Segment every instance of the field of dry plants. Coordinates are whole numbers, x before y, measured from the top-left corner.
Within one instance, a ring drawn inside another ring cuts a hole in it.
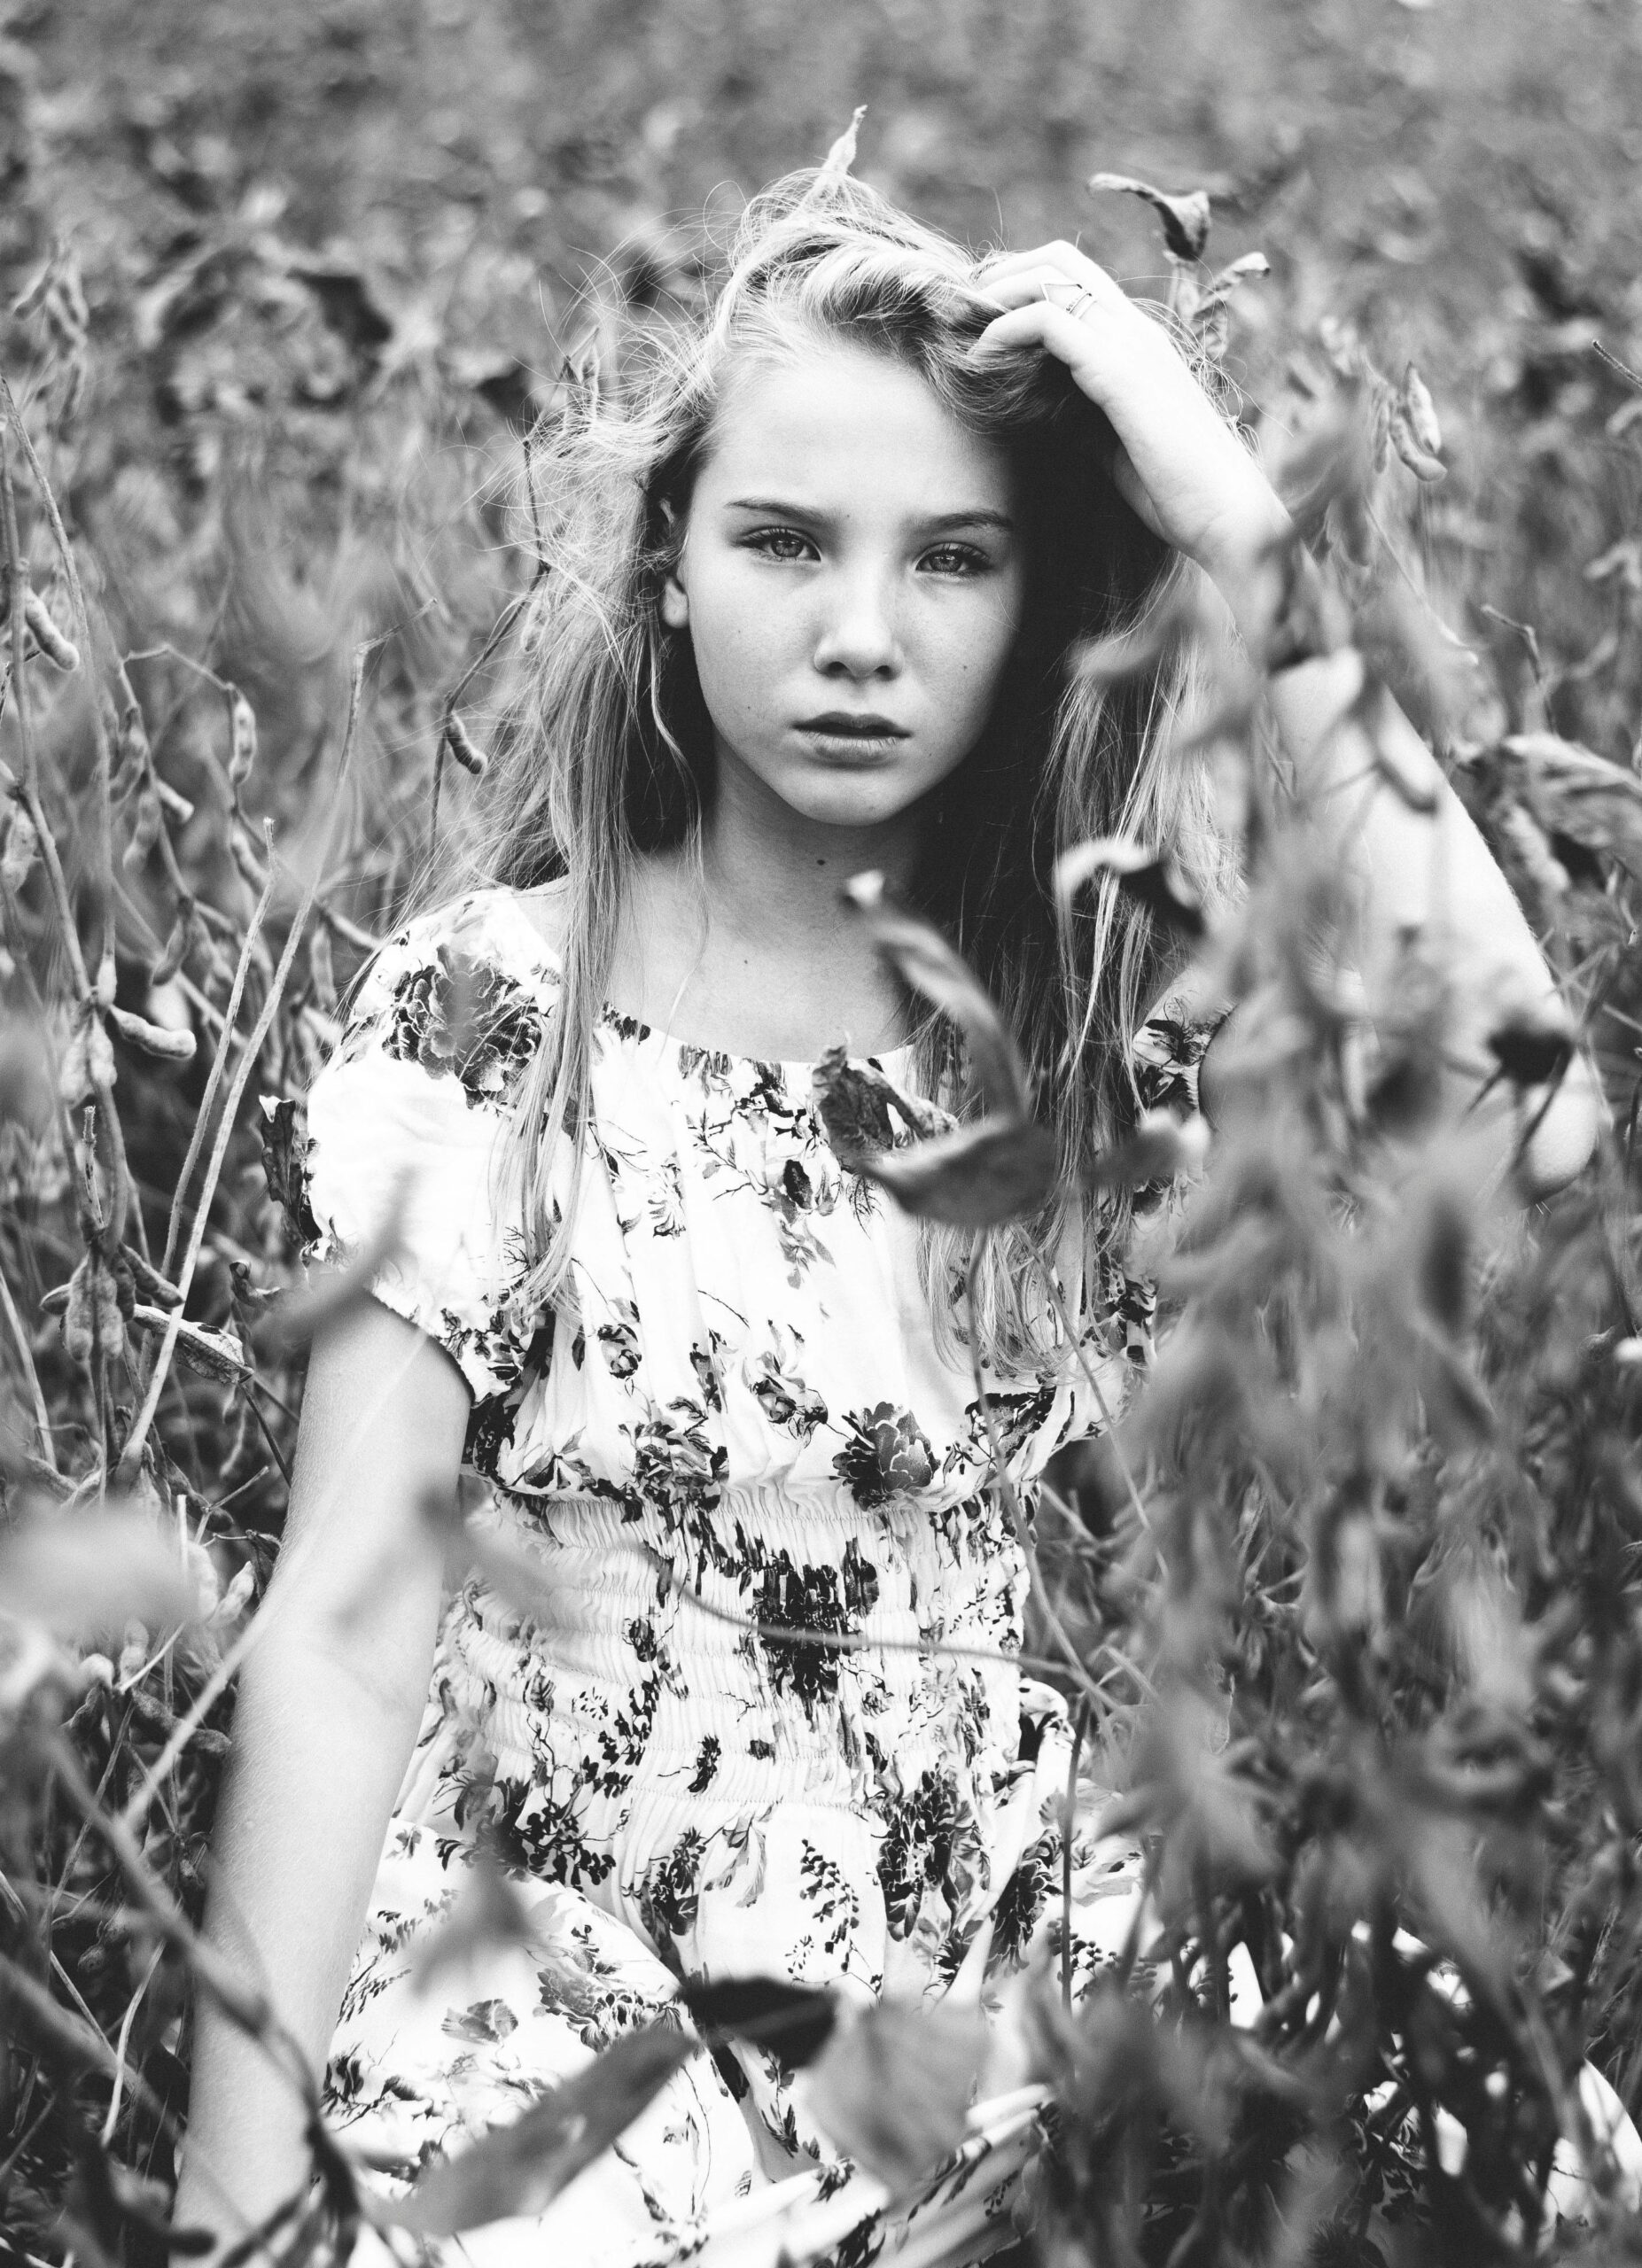
[[[1197,329],[1286,478],[1323,579],[1296,578],[1269,660],[1332,636],[1361,650],[1364,793],[1412,794],[1376,738],[1374,688],[1389,685],[1423,728],[1516,886],[1565,984],[1567,1023],[1501,1002],[1489,1065],[1527,1121],[1579,1038],[1599,1064],[1612,1128],[1576,1186],[1487,1208],[1431,1111],[1445,1021],[1442,968],[1412,943],[1399,1013],[1366,1041],[1340,954],[1338,886],[1252,730],[1257,677],[1219,686],[1207,727],[1244,844],[1247,895],[1202,944],[1242,1011],[1213,1153],[1163,1271],[1179,1319],[1115,1459],[1070,1460],[1040,1514],[1034,1630],[1150,1850],[1159,1932],[1074,2022],[1047,1979],[1039,2039],[1057,2140],[1031,2181],[1044,2260],[1074,2265],[1642,2260],[1581,2062],[1642,2113],[1642,11],[1627,0],[852,0],[807,12],[785,0],[12,0],[0,20],[0,2249],[9,2260],[160,2268],[166,2249],[190,1993],[218,1994],[279,2054],[253,1984],[217,1971],[191,1935],[236,1666],[278,1544],[310,1317],[292,1297],[303,1089],[339,1034],[339,999],[480,781],[488,713],[553,535],[519,507],[531,426],[619,395],[627,339],[703,289],[698,221],[826,146],[864,100],[860,171],[937,222],[1020,245],[1069,233]],[[847,2139],[910,2182],[963,2107],[907,2009],[837,2035],[814,1995],[702,2000],[704,2026],[788,2023],[791,2052],[842,2055],[867,2112]],[[670,2065],[651,2039],[540,2110],[533,2154],[498,2148],[426,2200],[426,2227],[496,2214],[569,2176]],[[349,2160],[315,2122],[320,2195],[268,2233],[276,2257],[328,2260],[358,2218]],[[1210,194],[1183,219],[1085,185],[1098,167]],[[984,1209],[996,1180],[925,1173],[917,1202]],[[1101,855],[1189,928],[1143,844]],[[1159,1134],[1091,1169],[1143,1180],[1171,1161]],[[1175,620],[1087,665],[1148,668]],[[1263,2012],[1233,2023],[1233,1981],[1252,1970]]]

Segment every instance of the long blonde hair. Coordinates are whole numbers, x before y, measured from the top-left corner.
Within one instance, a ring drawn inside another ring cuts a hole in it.
[[[954,419],[1008,451],[1023,512],[1027,583],[1023,623],[983,739],[937,794],[915,897],[965,951],[1014,1026],[1068,1169],[1121,1131],[1134,1110],[1129,1043],[1167,975],[1168,946],[1145,912],[1108,888],[1069,926],[1056,923],[1050,882],[1059,850],[1088,836],[1126,829],[1167,846],[1189,875],[1214,866],[1213,833],[1200,773],[1165,749],[1183,695],[1184,664],[1171,657],[1117,686],[1070,665],[1085,641],[1132,626],[1165,601],[1179,563],[1120,499],[1109,471],[1116,436],[1055,360],[1038,351],[969,360],[967,351],[996,311],[977,281],[978,260],[859,183],[797,173],[748,206],[710,315],[655,338],[617,392],[584,385],[535,453],[535,501],[548,574],[465,847],[468,881],[523,889],[564,882],[563,990],[546,1043],[525,1078],[502,1165],[527,1238],[525,1299],[573,1306],[569,1266],[595,1040],[628,879],[645,853],[696,841],[712,794],[713,742],[688,636],[666,632],[658,610],[731,363],[748,354],[795,356],[825,339],[860,346],[915,369]],[[1109,1211],[1063,1194],[1042,1217],[992,1234],[978,1263],[978,1333],[987,1361],[1007,1371],[1040,1366],[1056,1340],[1036,1265],[1080,1244],[1086,1283],[1114,1225]],[[969,1254],[961,1232],[930,1224],[922,1248],[934,1332],[950,1355],[961,1336],[951,1289]],[[914,1026],[920,1084],[965,1107],[963,1062],[954,1032],[927,1014]],[[564,1137],[573,1158],[567,1188],[554,1189]]]

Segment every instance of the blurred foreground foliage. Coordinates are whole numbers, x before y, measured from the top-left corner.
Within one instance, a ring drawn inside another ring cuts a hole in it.
[[[1642,399],[1635,14],[1615,7],[1157,9],[855,7],[803,22],[779,6],[522,7],[152,7],[89,4],[12,7],[0,44],[0,369],[5,373],[4,1025],[0,1026],[0,1391],[6,1449],[0,1662],[0,2225],[19,2258],[162,2260],[190,1991],[215,1990],[266,2030],[255,1993],[204,1964],[191,1931],[237,1656],[277,1542],[301,1385],[300,1333],[280,1328],[300,1091],[337,1034],[338,997],[399,905],[484,734],[488,633],[533,574],[529,531],[507,507],[527,432],[702,276],[673,221],[815,152],[865,92],[867,175],[953,225],[1024,242],[1084,225],[1222,346],[1207,267],[1164,262],[1143,211],[1079,186],[1109,162],[1212,191],[1218,259],[1258,247],[1272,272],[1238,288],[1226,365],[1266,446],[1287,455],[1366,661],[1424,726],[1543,934],[1607,1089],[1615,1132],[1583,1180],[1512,1226],[1480,1205],[1462,1144],[1431,1132],[1421,1099],[1442,988],[1412,960],[1405,1019],[1366,1042],[1339,962],[1335,886],[1233,714],[1218,738],[1252,858],[1249,903],[1211,949],[1243,1008],[1210,1171],[1162,1270],[1182,1319],[1123,1441],[1139,1497],[1106,1453],[1069,1462],[1039,1516],[1040,1566],[1074,1650],[1091,1764],[1155,1849],[1151,2008],[1114,1982],[1074,2022],[1045,1991],[1037,2052],[1060,2137],[1033,2179],[1045,2256],[1056,2262],[1637,2257],[1576,2076],[1587,2054],[1632,2110],[1642,2105],[1642,1604],[1635,1167],[1642,865]],[[1499,1068],[1529,1098],[1564,1058],[1560,1035],[1504,1024]],[[606,2118],[667,2062],[604,2076]],[[769,2004],[774,2015],[821,2047],[829,2012]],[[330,2205],[348,2218],[346,2162],[329,2155]]]

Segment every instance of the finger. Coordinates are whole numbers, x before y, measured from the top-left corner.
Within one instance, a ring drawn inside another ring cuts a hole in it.
[[[1064,278],[1105,299],[1125,297],[1109,273],[1076,247],[1061,239],[1031,251],[1002,255],[982,269],[977,280],[987,293],[994,293],[1002,283],[1013,283],[1017,276],[1045,272]]]
[[[1092,392],[1107,360],[1094,326],[1053,300],[1036,298],[993,319],[970,347],[971,356],[983,356],[989,352],[1037,346],[1058,357]]]

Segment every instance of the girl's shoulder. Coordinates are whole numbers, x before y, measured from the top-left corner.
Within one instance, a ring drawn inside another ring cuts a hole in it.
[[[526,893],[498,887],[471,889],[416,913],[385,941],[362,973],[332,1066],[378,1056],[416,1066],[439,1080],[453,1074],[470,1104],[503,1102],[540,1045],[560,987],[563,887]]]
[[[490,992],[499,985],[544,1001],[558,990],[565,916],[565,885],[557,882],[527,892],[500,886],[472,889],[422,910],[404,921],[380,946],[362,974],[351,1023],[370,1017],[420,979]]]

